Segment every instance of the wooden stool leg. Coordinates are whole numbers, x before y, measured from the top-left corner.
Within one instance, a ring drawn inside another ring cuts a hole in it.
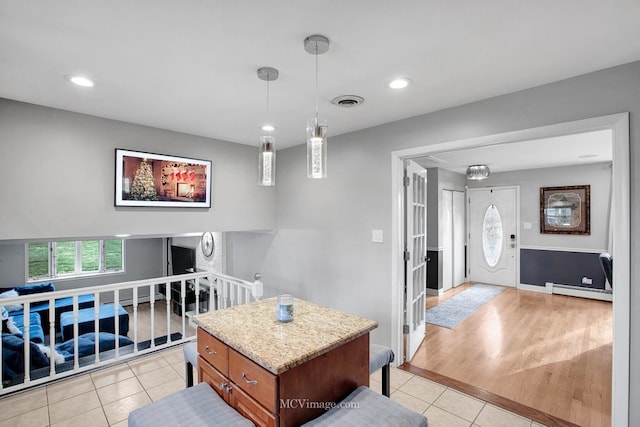
[[[382,366],[382,394],[385,396],[390,397],[390,366],[389,364]]]

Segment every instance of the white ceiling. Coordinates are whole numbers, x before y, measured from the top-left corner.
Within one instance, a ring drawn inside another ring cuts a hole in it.
[[[423,0],[333,0],[225,1],[91,0],[5,0],[0,3],[0,97],[245,144],[257,145],[260,125],[266,121],[266,83],[258,79],[255,71],[262,66],[278,67],[281,77],[270,85],[270,119],[276,124],[279,149],[304,142],[306,121],[315,110],[315,58],[303,49],[304,37],[322,33],[332,41],[329,51],[319,57],[319,113],[329,120],[329,137],[527,88],[640,59],[640,0],[491,0],[477,1]],[[329,103],[338,95],[359,95],[366,99],[362,106],[345,110]],[[63,77],[78,72],[95,79],[98,85],[91,90],[72,86]],[[402,92],[389,89],[385,84],[395,76],[409,76],[414,83]]]
[[[608,129],[569,135],[510,143],[493,145],[457,151],[434,153],[426,157],[414,160],[426,168],[435,167],[441,168],[465,175],[467,166],[477,164],[487,164],[492,173],[552,167],[556,167],[606,162],[611,162],[613,154],[612,132]]]

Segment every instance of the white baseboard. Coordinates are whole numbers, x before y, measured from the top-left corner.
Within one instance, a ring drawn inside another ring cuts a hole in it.
[[[438,296],[442,296],[444,292],[442,289],[433,289],[428,288],[426,289],[426,293],[427,295]]]
[[[597,300],[612,302],[612,298],[613,296],[612,292],[608,292],[600,290],[589,290],[589,289],[566,285],[552,284],[552,290],[553,294],[563,295],[570,296],[586,298]]]
[[[520,283],[519,285],[518,283],[517,289],[522,290],[545,293],[550,294],[552,293],[550,284],[547,284],[547,286],[540,286]]]
[[[124,306],[128,306],[133,305],[133,299],[124,299],[119,301],[120,305]],[[138,303],[145,303],[150,302],[150,300],[149,296],[144,296],[146,297],[139,297],[138,299]],[[161,299],[165,300],[165,296],[157,292],[155,300],[157,300]]]

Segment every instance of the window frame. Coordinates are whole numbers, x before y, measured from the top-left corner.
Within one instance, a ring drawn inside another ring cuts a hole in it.
[[[107,239],[66,240],[54,241],[37,241],[25,243],[25,283],[35,283],[47,280],[54,280],[61,281],[73,279],[112,275],[118,275],[126,273],[126,248],[125,239]],[[48,270],[46,275],[30,277],[30,257],[29,244],[47,244],[47,262]],[[70,273],[58,273],[57,254],[57,243],[73,242],[75,247],[74,256],[74,271]],[[98,270],[83,272],[82,267],[83,262],[82,257],[82,243],[88,241],[98,241],[99,253],[99,266]],[[121,245],[121,265],[120,269],[107,269],[107,253],[106,249],[108,240],[119,240]]]

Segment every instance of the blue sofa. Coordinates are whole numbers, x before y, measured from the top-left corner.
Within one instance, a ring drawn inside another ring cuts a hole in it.
[[[24,342],[23,337],[17,334],[2,333],[2,340],[2,382],[4,387],[23,383],[25,370],[24,361]],[[30,353],[29,368],[31,380],[47,377],[50,372],[50,362],[48,356],[42,352],[42,348],[32,341],[29,341]],[[78,350],[79,366],[85,366],[95,363],[95,333],[90,333],[78,336]],[[74,369],[74,343],[73,339],[55,345],[55,349],[58,354],[64,357],[64,362],[56,364],[56,372],[63,372]],[[116,356],[111,352],[115,347],[116,336],[110,333],[101,332],[98,336],[101,360],[109,360]],[[134,351],[133,341],[125,336],[117,336],[120,354],[127,354]]]
[[[15,290],[19,296],[51,292],[56,290],[52,282],[43,283],[23,286],[19,286],[12,288],[0,288],[0,294],[4,293],[8,291]],[[39,314],[40,320],[40,324],[43,329],[44,335],[48,335],[50,322],[49,315],[49,301],[46,299],[40,302],[35,302],[30,305],[30,314]],[[60,318],[61,314],[73,310],[73,297],[57,298],[54,303],[55,311],[55,319],[59,332]],[[78,308],[82,309],[94,306],[94,294],[78,295]],[[15,322],[16,317],[24,315],[23,309],[8,311],[8,316],[13,317]],[[0,299],[0,306],[2,303],[2,299]]]
[[[39,313],[30,313],[29,318],[29,323],[30,331],[29,335],[32,342],[42,344],[45,342],[45,334],[41,323],[41,319]],[[24,315],[21,314],[19,315],[12,316],[14,325],[21,331],[21,335],[24,335]]]

